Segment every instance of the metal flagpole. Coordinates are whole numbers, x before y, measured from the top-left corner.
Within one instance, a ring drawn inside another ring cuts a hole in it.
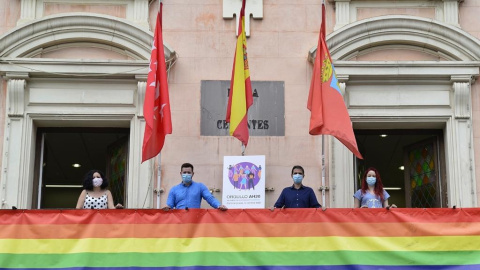
[[[160,199],[161,189],[161,151],[157,156],[157,183],[156,194],[157,198],[156,207],[158,209],[160,209],[161,204],[160,206],[161,197]],[[159,5],[158,12],[160,12],[161,7],[163,0],[159,0]],[[163,44],[157,44],[158,47],[162,46],[161,47],[162,51],[163,49]],[[155,28],[154,32],[156,30]]]
[[[324,139],[325,135],[321,135],[322,137],[322,177],[321,184],[322,202],[322,207],[326,207],[325,202],[326,204],[325,191],[326,187],[325,186],[325,143]]]
[[[322,202],[322,207],[326,207],[325,202],[326,198],[325,197],[325,188],[326,190],[325,183],[325,143],[324,139],[325,135],[321,135],[322,137],[322,178],[321,182]],[[325,5],[325,0],[323,0],[321,5]],[[326,16],[326,14],[322,14],[322,18],[324,16]],[[318,47],[317,49],[317,54],[318,52]],[[323,13],[323,8],[322,11]]]
[[[160,167],[161,161],[161,154],[158,154],[157,157],[157,184],[156,193],[157,199],[156,208],[159,209],[160,209],[160,204],[161,184],[161,165]]]

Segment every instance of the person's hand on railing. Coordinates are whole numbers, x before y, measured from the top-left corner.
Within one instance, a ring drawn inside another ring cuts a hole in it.
[[[277,208],[274,206],[271,208],[269,209],[272,211],[273,211]],[[285,205],[280,208],[280,209],[284,209],[285,207]]]
[[[394,204],[390,204],[392,205],[387,205],[386,209],[389,210],[391,208],[396,208],[398,207]]]

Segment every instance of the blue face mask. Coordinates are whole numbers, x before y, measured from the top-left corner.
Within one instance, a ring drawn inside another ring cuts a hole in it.
[[[369,186],[374,186],[376,182],[376,177],[367,177],[366,181]]]
[[[182,174],[182,181],[187,184],[192,182],[192,175],[190,174]]]
[[[301,183],[303,179],[303,175],[298,174],[294,174],[293,176],[293,180],[295,184],[299,184]]]

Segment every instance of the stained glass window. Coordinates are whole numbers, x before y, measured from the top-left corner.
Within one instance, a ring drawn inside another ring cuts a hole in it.
[[[408,154],[410,171],[409,171],[411,190],[411,207],[416,208],[422,208],[437,207],[436,203],[437,191],[437,185],[436,172],[437,168],[435,160],[434,149],[433,143],[429,143],[418,148],[411,150]]]

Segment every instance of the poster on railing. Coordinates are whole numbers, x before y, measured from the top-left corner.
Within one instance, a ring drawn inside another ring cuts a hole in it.
[[[223,191],[222,204],[232,209],[263,208],[265,207],[265,156],[224,156],[223,171]]]

